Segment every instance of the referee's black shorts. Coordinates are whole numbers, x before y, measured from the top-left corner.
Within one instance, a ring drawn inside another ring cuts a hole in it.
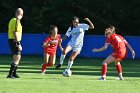
[[[10,49],[13,55],[21,55],[21,51],[19,50],[18,49],[17,45],[14,39],[10,39],[8,40],[10,48]]]

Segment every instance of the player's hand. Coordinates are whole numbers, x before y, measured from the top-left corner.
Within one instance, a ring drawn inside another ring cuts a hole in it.
[[[44,48],[50,46],[50,44],[43,44],[42,48],[43,47]]]
[[[98,49],[94,48],[93,50],[92,48],[92,52],[98,52]]]
[[[18,50],[21,51],[22,51],[22,46],[20,45],[18,45]]]
[[[86,21],[90,21],[89,18],[85,18],[84,20]]]
[[[132,51],[132,57],[134,60],[135,55],[135,51]]]

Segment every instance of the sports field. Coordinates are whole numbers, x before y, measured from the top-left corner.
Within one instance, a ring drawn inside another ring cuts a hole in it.
[[[101,66],[103,59],[97,58],[99,59],[91,58],[77,58],[74,63],[72,69],[71,69],[73,73],[71,77],[64,77],[62,74],[63,70],[66,68],[68,59],[65,60],[64,64],[60,70],[55,70],[54,67],[50,68],[48,68],[46,74],[44,75],[40,74],[41,72],[41,66],[43,59],[41,56],[23,56],[21,62],[20,60],[20,65],[18,70],[19,76],[22,78],[16,79],[7,79],[6,77],[9,70],[10,63],[12,59],[12,57],[11,56],[3,55],[4,56],[0,56],[0,93],[140,93],[140,62],[137,58],[137,60],[126,60],[122,62],[124,77],[125,81],[120,81],[116,80],[117,74],[115,66],[115,64],[113,63],[109,65],[108,66],[107,80],[105,81],[99,81]],[[57,59],[56,63],[58,63],[59,59]]]

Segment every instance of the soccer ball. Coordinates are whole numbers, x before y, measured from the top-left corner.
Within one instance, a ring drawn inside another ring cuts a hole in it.
[[[65,69],[63,73],[63,76],[70,77],[72,75],[72,71],[67,69]]]

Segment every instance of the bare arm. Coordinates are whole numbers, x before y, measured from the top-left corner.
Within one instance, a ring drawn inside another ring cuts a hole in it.
[[[89,19],[90,18],[86,18],[83,20],[85,20],[89,23],[89,27],[90,29],[94,29],[94,25],[93,24]]]
[[[95,48],[91,51],[95,52],[99,52],[103,51],[107,49],[109,45],[108,43],[104,43],[106,44],[102,47],[98,49]]]
[[[63,49],[61,43],[61,39],[58,43],[59,46],[61,51],[63,52]]]
[[[126,43],[126,45],[131,52],[132,53],[132,57],[134,60],[135,55],[135,51],[134,51],[129,43]]]

